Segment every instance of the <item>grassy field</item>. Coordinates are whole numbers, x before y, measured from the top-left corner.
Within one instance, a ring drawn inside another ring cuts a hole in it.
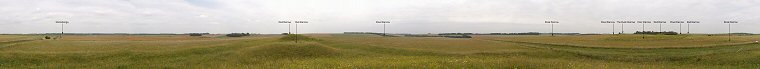
[[[748,36],[731,36],[732,40],[729,42],[729,36],[718,36],[696,35],[646,35],[643,39],[641,35],[597,35],[575,36],[557,36],[553,37],[547,36],[490,36],[476,36],[475,38],[483,39],[496,40],[502,40],[519,42],[542,43],[550,44],[571,45],[593,47],[600,47],[623,48],[652,48],[685,47],[706,47],[720,45],[727,45],[742,44],[751,43],[755,41],[760,41],[760,35]]]
[[[238,38],[224,37],[192,37],[181,35],[71,35],[61,40],[40,40],[41,36],[19,35],[0,35],[0,68],[141,68],[258,68],[292,68],[296,69],[311,68],[497,68],[501,69],[510,68],[551,68],[591,69],[608,68],[616,69],[623,68],[638,68],[657,69],[668,68],[691,69],[760,68],[760,44],[747,42],[760,39],[760,36],[739,36],[732,42],[726,41],[724,36],[651,36],[647,39],[642,39],[637,35],[605,35],[559,36],[555,37],[543,36],[476,36],[472,39],[450,38],[416,37],[384,37],[373,35],[325,34],[312,34],[298,39],[311,38],[297,43],[280,35],[258,35]]]

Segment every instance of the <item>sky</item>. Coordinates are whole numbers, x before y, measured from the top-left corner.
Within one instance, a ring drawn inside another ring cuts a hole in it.
[[[291,25],[292,32],[297,28],[299,33],[331,33],[354,32],[382,32],[384,24],[378,24],[374,21],[391,21],[386,26],[387,33],[444,33],[459,32],[482,33],[509,32],[551,32],[552,25],[544,23],[544,21],[559,21],[559,24],[554,24],[554,31],[560,33],[609,33],[616,32],[623,30],[627,33],[643,30],[650,31],[679,31],[679,24],[642,24],[624,24],[603,24],[599,21],[615,21],[619,20],[636,21],[701,21],[697,24],[681,25],[682,32],[700,33],[728,33],[729,26],[722,21],[736,21],[740,23],[731,25],[731,32],[760,33],[760,0],[0,0],[0,33],[5,34],[32,33],[50,33],[61,32],[61,24],[56,24],[55,21],[69,21],[69,24],[64,24],[64,31],[74,33],[192,33],[197,32],[220,33],[234,33],[238,32],[272,34],[288,32],[288,24],[276,23],[280,21],[309,21],[308,24]]]

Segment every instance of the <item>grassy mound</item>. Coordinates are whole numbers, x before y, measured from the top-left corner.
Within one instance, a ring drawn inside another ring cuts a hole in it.
[[[334,48],[329,47],[315,42],[297,43],[283,42],[279,42],[281,43],[276,43],[269,45],[257,47],[250,48],[243,53],[250,55],[251,55],[255,57],[267,57],[282,58],[286,58],[291,57],[289,58],[308,57],[313,57],[328,56],[337,55],[338,51]]]
[[[280,40],[285,41],[293,41],[297,40],[302,41],[316,41],[317,39],[306,36],[299,34],[288,34],[288,35],[281,38],[280,39]]]

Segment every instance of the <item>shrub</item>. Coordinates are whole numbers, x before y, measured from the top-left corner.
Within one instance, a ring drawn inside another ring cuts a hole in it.
[[[191,36],[202,36],[202,34],[188,34]]]

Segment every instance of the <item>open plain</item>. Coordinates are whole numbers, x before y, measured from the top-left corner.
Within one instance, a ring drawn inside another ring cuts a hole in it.
[[[651,68],[712,69],[718,68],[725,69],[748,68],[760,68],[760,44],[754,42],[760,39],[758,35],[733,36],[733,41],[728,41],[726,36],[688,35],[649,35],[642,39],[640,35],[584,35],[562,36],[524,36],[490,35],[473,35],[473,38],[412,37],[386,37],[366,34],[306,34],[305,36],[295,35],[256,35],[245,37],[235,37],[213,36],[193,37],[185,35],[67,35],[62,39],[41,39],[46,35],[0,35],[0,68],[99,68],[202,68],[296,68],[300,69],[307,68],[496,68],[500,69],[513,68],[569,68],[588,69],[611,68]],[[300,39],[288,39],[284,37],[296,36]],[[297,44],[292,40],[301,40]]]

